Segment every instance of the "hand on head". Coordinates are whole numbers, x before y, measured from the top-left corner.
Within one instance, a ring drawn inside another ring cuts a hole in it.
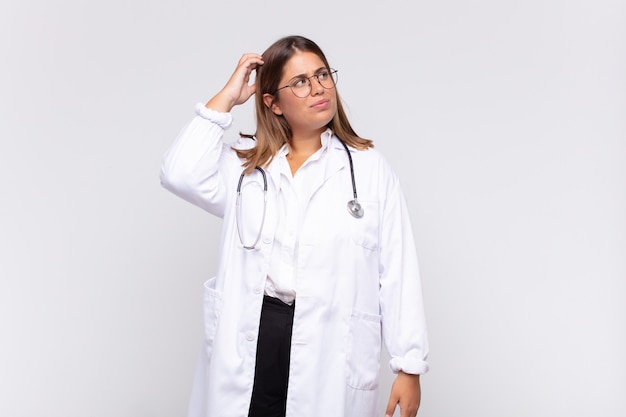
[[[247,53],[241,57],[234,72],[222,90],[215,95],[206,105],[207,108],[222,112],[230,112],[234,106],[245,103],[256,91],[256,83],[250,84],[250,79],[252,72],[262,65],[263,61],[261,55],[253,53]]]

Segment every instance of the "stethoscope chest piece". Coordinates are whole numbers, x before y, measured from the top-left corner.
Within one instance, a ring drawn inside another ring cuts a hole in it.
[[[356,200],[350,200],[347,204],[347,208],[349,212],[353,217],[358,218],[362,218],[364,214],[364,211],[360,203],[355,199]]]
[[[340,141],[344,148],[347,154],[349,162],[350,167],[350,171],[353,193],[353,200],[348,201],[347,208],[350,214],[355,218],[362,218],[364,214],[364,211],[360,203],[358,203],[353,163],[351,155],[349,150],[345,142]]]

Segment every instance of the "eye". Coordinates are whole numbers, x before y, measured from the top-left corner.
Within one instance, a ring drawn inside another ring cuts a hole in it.
[[[329,78],[330,74],[328,70],[321,70],[317,75],[317,76],[320,81]]]
[[[308,79],[306,78],[297,78],[290,83],[290,86],[294,88],[300,88],[305,87],[308,83]]]

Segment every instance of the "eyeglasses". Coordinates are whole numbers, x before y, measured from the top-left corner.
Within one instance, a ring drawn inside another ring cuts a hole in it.
[[[309,77],[297,77],[290,81],[289,84],[279,88],[274,91],[273,95],[281,90],[289,87],[295,96],[302,98],[308,97],[311,93],[312,88],[311,79],[316,78],[319,84],[325,89],[333,89],[338,81],[337,70],[333,69],[324,69]]]

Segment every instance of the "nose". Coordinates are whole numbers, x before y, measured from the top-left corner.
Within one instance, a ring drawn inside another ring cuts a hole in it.
[[[325,89],[322,85],[317,75],[310,78],[311,88],[311,95],[317,95],[323,93],[324,89]]]

